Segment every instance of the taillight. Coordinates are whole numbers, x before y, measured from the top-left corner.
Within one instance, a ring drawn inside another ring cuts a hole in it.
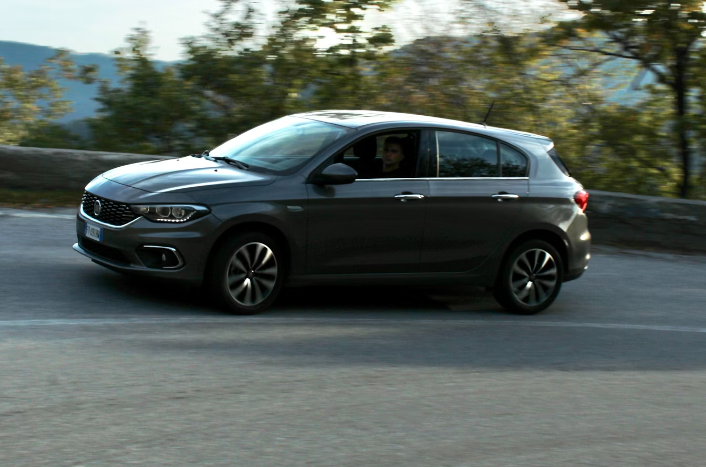
[[[574,196],[574,200],[583,212],[586,210],[588,200],[589,196],[588,192],[587,192],[583,190],[577,192]]]

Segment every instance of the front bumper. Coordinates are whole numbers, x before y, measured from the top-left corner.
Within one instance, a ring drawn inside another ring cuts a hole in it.
[[[80,210],[76,220],[77,243],[73,245],[73,249],[98,264],[118,272],[161,279],[175,280],[197,285],[202,282],[208,255],[215,239],[213,233],[217,231],[220,221],[214,216],[210,214],[198,219],[181,224],[158,224],[143,218],[136,219],[127,225],[118,227],[98,222]],[[165,267],[148,267],[144,254],[138,256],[138,249],[159,247],[166,249],[156,251],[173,252],[176,259]],[[102,229],[101,241],[96,241],[84,236],[86,222]]]

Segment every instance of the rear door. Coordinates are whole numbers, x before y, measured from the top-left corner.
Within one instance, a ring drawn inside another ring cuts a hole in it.
[[[485,261],[506,237],[518,218],[529,194],[528,167],[528,158],[517,149],[493,139],[474,134],[451,131],[434,131],[431,136],[429,174],[429,196],[427,219],[422,248],[420,269],[425,272],[460,272],[474,269]]]

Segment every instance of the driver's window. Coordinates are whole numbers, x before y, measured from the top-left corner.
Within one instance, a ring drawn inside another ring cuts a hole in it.
[[[419,143],[419,131],[399,131],[365,137],[359,140],[336,157],[335,162],[342,162],[355,169],[359,174],[358,179],[412,178],[416,176],[416,165]]]

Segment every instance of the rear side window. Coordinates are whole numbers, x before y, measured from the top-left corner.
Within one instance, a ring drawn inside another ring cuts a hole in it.
[[[479,136],[461,133],[436,131],[439,158],[438,177],[499,177],[499,170],[497,146],[495,141]]]
[[[523,177],[527,176],[527,169],[528,165],[526,156],[522,154],[518,151],[504,144],[501,144],[501,177]]]
[[[561,171],[567,176],[571,176],[571,174],[568,168],[563,161],[559,156],[555,148],[554,147],[548,151],[548,153],[550,157]]]

